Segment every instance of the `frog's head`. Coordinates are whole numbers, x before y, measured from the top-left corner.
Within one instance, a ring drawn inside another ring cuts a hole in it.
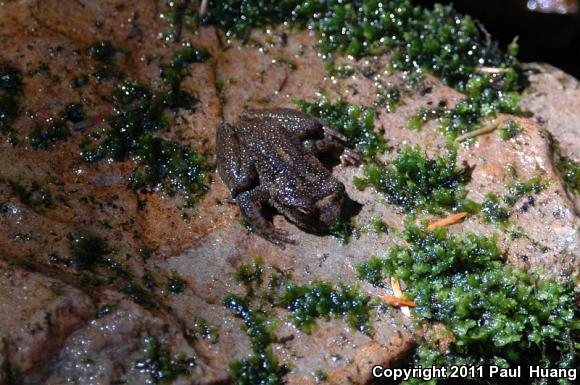
[[[344,198],[344,191],[336,191],[324,197],[315,203],[315,208],[318,214],[319,223],[323,228],[327,228],[335,222],[340,219]]]
[[[345,189],[342,183],[336,181],[336,183],[328,184],[319,189],[323,191],[314,191],[311,186],[299,186],[293,190],[294,194],[289,194],[283,189],[278,189],[271,192],[275,203],[276,208],[295,224],[304,229],[317,233],[326,233],[331,225],[341,217],[343,204],[345,197]]]

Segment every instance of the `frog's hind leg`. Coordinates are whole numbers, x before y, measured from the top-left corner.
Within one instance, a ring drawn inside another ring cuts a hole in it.
[[[269,193],[265,188],[258,186],[251,190],[241,193],[236,199],[242,214],[250,224],[256,233],[271,242],[283,248],[285,244],[295,244],[296,242],[289,237],[287,232],[277,228],[269,221],[264,217],[262,208],[263,204],[269,203]]]
[[[240,145],[233,127],[226,123],[218,127],[216,137],[216,155],[217,167],[219,175],[230,191],[234,198],[244,191],[250,190],[258,184],[258,175],[250,159],[244,153]]]

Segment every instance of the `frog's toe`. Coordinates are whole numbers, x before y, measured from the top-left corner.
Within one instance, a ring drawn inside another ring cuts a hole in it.
[[[273,228],[265,234],[263,234],[264,238],[282,248],[285,248],[285,244],[291,244],[295,245],[296,241],[290,237],[287,231],[281,229]]]
[[[364,159],[363,155],[356,151],[348,148],[345,148],[341,156],[340,157],[341,162],[348,165],[357,165],[363,163]]]
[[[347,143],[348,142],[348,138],[344,135],[331,128],[327,125],[323,125],[323,129],[325,136],[326,136],[335,140],[343,143]]]

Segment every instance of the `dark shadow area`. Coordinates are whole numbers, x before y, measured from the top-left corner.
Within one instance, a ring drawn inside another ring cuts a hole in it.
[[[341,218],[344,220],[349,220],[353,217],[357,215],[362,209],[363,205],[351,199],[347,194],[344,199],[343,206],[341,214]]]
[[[489,0],[485,1],[459,0],[450,1],[444,0],[413,0],[414,3],[431,6],[435,3],[454,4],[455,8],[464,14],[468,14],[481,21],[487,30],[503,49],[517,36],[520,47],[519,58],[522,62],[546,62],[563,70],[580,79],[580,0],[561,0],[551,2],[562,4],[558,10],[546,10],[542,12],[528,8],[538,7],[539,1],[529,0]]]

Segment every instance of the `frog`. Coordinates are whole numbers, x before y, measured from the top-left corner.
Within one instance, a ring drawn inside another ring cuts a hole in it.
[[[361,155],[346,146],[347,139],[341,134],[330,128],[326,122],[297,110],[285,108],[252,109],[242,112],[234,124],[225,123],[218,127],[216,135],[216,160],[218,173],[231,194],[232,202],[238,205],[242,216],[257,235],[283,248],[288,244],[296,243],[285,230],[276,227],[264,214],[264,207],[273,207],[288,220],[307,232],[319,234],[328,233],[330,226],[341,218],[346,195],[345,185],[332,175],[331,170],[324,165],[319,157],[339,158],[343,163],[352,164],[361,162]]]

